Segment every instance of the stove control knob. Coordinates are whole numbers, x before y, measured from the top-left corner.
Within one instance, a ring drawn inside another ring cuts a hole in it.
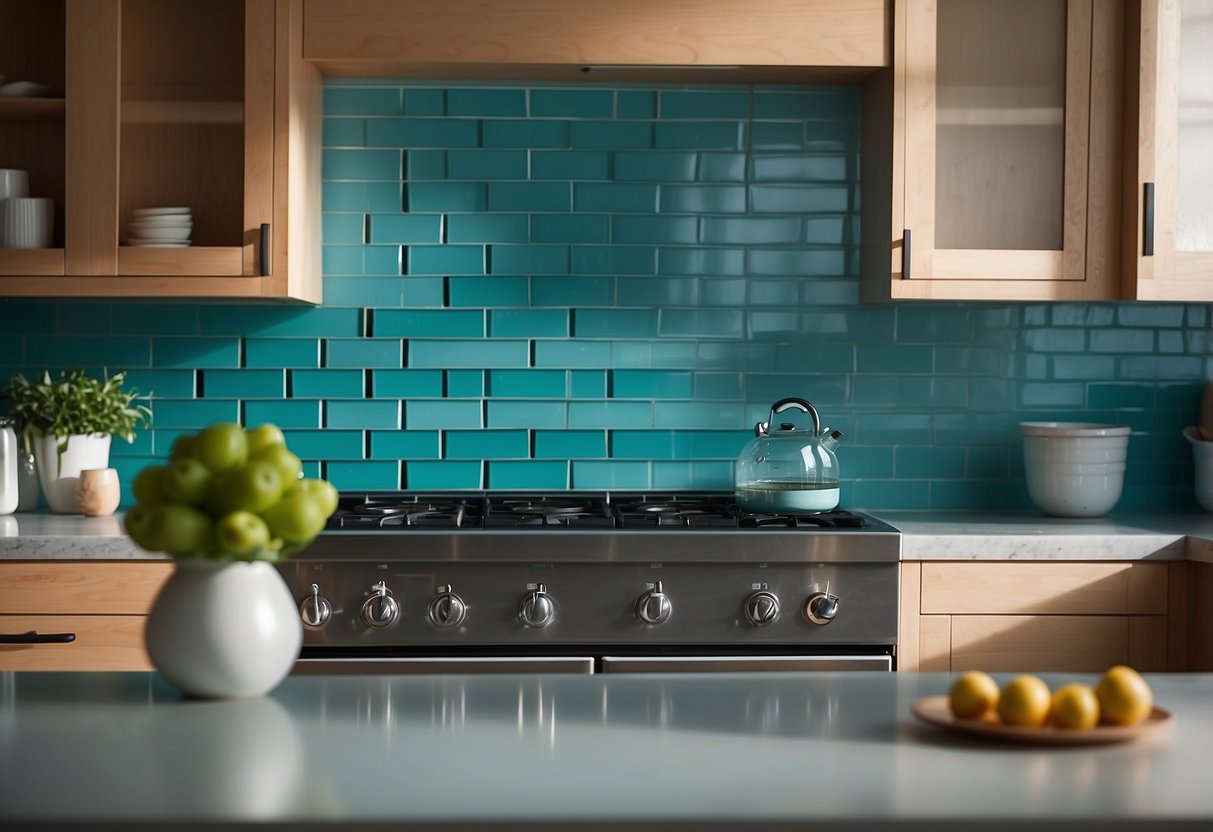
[[[743,611],[745,618],[749,624],[755,627],[764,627],[776,621],[780,613],[780,605],[777,596],[767,591],[759,591],[751,594],[746,600],[743,606]]]
[[[311,586],[311,593],[302,600],[299,605],[300,613],[304,626],[310,629],[321,629],[327,624],[332,615],[332,606],[329,600],[320,594],[318,586],[315,582]]]
[[[545,627],[553,621],[556,613],[554,599],[547,593],[545,584],[539,583],[536,590],[524,596],[519,606],[519,618],[526,626],[537,629]]]
[[[811,594],[805,602],[803,610],[805,618],[814,624],[821,625],[829,624],[835,617],[838,611],[839,603],[838,597],[828,592],[817,591]]]
[[[672,605],[668,597],[663,591],[662,581],[657,580],[652,589],[646,591],[636,601],[636,614],[639,620],[648,625],[653,626],[661,624],[669,620],[672,614]]]
[[[362,618],[367,625],[376,629],[383,628],[393,625],[398,620],[400,612],[399,604],[391,597],[391,593],[383,580],[372,586],[372,594],[363,602],[361,610]]]
[[[452,592],[452,585],[445,585],[438,588],[437,594],[430,601],[427,608],[427,615],[431,623],[438,627],[447,628],[456,627],[462,623],[466,615],[466,605],[460,597]]]

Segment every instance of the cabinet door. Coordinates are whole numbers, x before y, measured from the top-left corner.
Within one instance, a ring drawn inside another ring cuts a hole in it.
[[[1101,93],[1112,80],[1107,69],[1118,50],[1118,4],[1078,0],[906,0],[896,8],[894,36],[894,238],[893,297],[992,299],[1071,299],[1112,297],[1114,248],[1091,247],[1089,228],[1103,220],[1108,186],[1115,181],[1111,99]]]
[[[34,97],[0,97],[0,168],[25,171],[28,196],[54,199],[54,215],[51,248],[0,248],[0,275],[64,275],[65,135],[65,41],[64,32],[65,0],[47,0],[33,4],[27,0],[0,0],[0,70],[9,82],[28,81],[49,87],[45,94]]]
[[[1129,263],[1136,263],[1135,296],[1143,299],[1213,301],[1213,172],[1213,43],[1213,0],[1142,0],[1140,7],[1140,39],[1138,109],[1139,152],[1133,206],[1126,213],[1136,226],[1127,230],[1126,238],[1137,243]]]

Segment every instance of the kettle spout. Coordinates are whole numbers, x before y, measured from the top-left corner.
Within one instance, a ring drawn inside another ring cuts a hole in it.
[[[844,439],[844,435],[839,431],[826,427],[818,435],[822,447],[831,452],[833,452]]]

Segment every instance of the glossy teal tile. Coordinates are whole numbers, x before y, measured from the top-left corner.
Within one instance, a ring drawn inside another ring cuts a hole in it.
[[[801,239],[801,225],[798,217],[731,217],[727,218],[705,217],[701,221],[700,242],[711,244],[738,244],[751,245],[795,243]]]
[[[446,375],[446,397],[453,399],[477,399],[484,398],[484,370],[447,370]]]
[[[534,451],[533,456],[537,459],[558,459],[563,460],[581,458],[599,458],[607,456],[607,432],[600,430],[550,430],[543,429],[534,431]]]
[[[1139,303],[1129,303],[1127,304],[1118,304],[1115,309],[1117,324],[1126,327],[1146,327],[1155,328],[1178,327],[1182,326],[1184,321],[1184,307],[1173,304]]]
[[[323,93],[323,109],[326,116],[339,115],[396,115],[400,113],[402,97],[400,89],[384,88],[350,89],[326,88]]]
[[[483,427],[483,411],[480,401],[449,401],[411,400],[404,403],[405,411],[405,427],[410,430],[477,428]]]
[[[443,390],[443,374],[441,370],[398,369],[394,370],[373,370],[371,374],[372,393],[375,398],[388,398],[441,397]]]
[[[129,335],[143,334],[156,335],[176,335],[181,336],[198,334],[198,307],[194,305],[127,303],[114,303],[111,309],[110,320],[113,332]],[[11,334],[25,331],[17,321],[8,322],[0,306],[0,331]],[[22,310],[22,314],[33,312],[35,307],[14,306],[13,310]],[[50,325],[42,325],[43,329],[50,329]],[[37,312],[31,324],[37,321]]]
[[[489,312],[489,333],[491,337],[505,337],[509,338],[522,337],[567,337],[570,333],[570,312],[565,310],[550,309],[494,309]]]
[[[440,434],[438,430],[421,431],[414,430],[401,431],[370,431],[370,458],[378,459],[382,458],[400,460],[432,459],[436,460],[440,458]]]
[[[750,93],[743,91],[700,91],[662,90],[659,95],[659,118],[666,119],[710,118],[729,118],[746,119],[750,112]]]
[[[545,274],[563,274],[569,272],[570,262],[570,247],[563,245],[506,245],[492,245],[489,253],[491,274],[516,274],[520,273]]]
[[[487,426],[494,428],[563,428],[568,426],[567,405],[565,401],[543,401],[533,400],[519,401],[494,399],[487,402]]]
[[[147,367],[152,365],[152,337],[76,337],[63,335],[45,336],[28,335],[24,337],[26,359],[30,364],[53,367],[111,367],[117,369],[127,369],[135,367]]]
[[[360,119],[348,119],[324,118],[322,125],[322,142],[327,147],[362,147],[365,143],[364,121]]]
[[[151,365],[155,367],[178,367],[191,369],[211,367],[220,368],[226,367],[231,368],[240,366],[240,340],[235,338],[180,338],[158,337],[152,339],[152,358]]]
[[[531,305],[537,307],[556,306],[560,307],[604,305],[610,304],[614,296],[614,282],[611,278],[588,276],[583,273],[572,276],[536,276],[530,279],[531,295]],[[579,248],[574,248],[573,253],[576,261]],[[579,273],[586,269],[577,269]]]
[[[846,182],[849,176],[848,157],[844,153],[828,154],[805,154],[764,154],[755,156],[752,161],[753,182]]]
[[[734,471],[732,462],[707,461],[703,462],[658,462],[651,463],[653,489],[672,490],[731,490],[734,484]]]
[[[1042,352],[1086,352],[1086,334],[1083,330],[1064,329],[1028,328],[1020,331],[1020,338],[1023,345],[1027,350]],[[1100,339],[1095,337],[1099,332],[1091,332],[1092,338],[1092,351],[1101,352],[1117,352],[1128,351],[1129,344],[1127,340],[1122,344],[1109,342],[1099,343]],[[1136,351],[1149,352],[1153,347],[1153,332],[1138,331],[1136,339]],[[1108,333],[1117,333],[1114,329]]]
[[[332,309],[323,307],[301,308],[216,305],[200,307],[200,332],[205,335],[235,335],[336,337],[360,335],[360,312],[354,309]]]
[[[1020,420],[1010,413],[945,413],[936,414],[932,419],[934,426],[934,444],[938,446],[957,445],[977,446],[989,444],[1006,444],[1009,440],[1015,442],[1020,441],[1016,424]]]
[[[449,430],[444,432],[444,459],[525,459],[529,457],[530,444],[529,435],[526,430]]]
[[[819,120],[806,122],[804,146],[807,151],[832,152],[843,151],[853,153],[860,141],[860,128],[857,122],[846,120],[839,121]]]
[[[143,430],[135,435],[133,442],[129,443],[119,437],[114,437],[111,443],[110,455],[114,458],[147,457],[153,453],[153,433],[149,430]]]
[[[528,216],[523,214],[452,214],[447,217],[447,241],[451,243],[527,243],[530,235]]]
[[[1079,382],[1024,382],[1020,388],[1020,402],[1025,407],[1080,407],[1085,404],[1086,394],[1086,385]]]
[[[617,305],[622,306],[695,306],[699,300],[699,280],[695,278],[645,276],[641,277],[620,276],[617,280]]]
[[[651,344],[650,340],[633,340],[629,341],[617,341],[611,342],[611,366],[615,368],[646,368],[651,367],[652,355]]]
[[[609,149],[632,148],[647,148],[653,146],[653,125],[644,121],[612,121],[587,120],[570,122],[570,145],[575,148],[598,148]]]
[[[112,331],[109,305],[92,302],[76,302],[66,301],[60,303],[56,311],[54,332],[78,336],[88,336],[107,335]],[[126,335],[133,334],[125,331]]]
[[[546,182],[519,182],[509,183],[496,182],[488,184],[488,208],[492,211],[554,212],[567,211],[572,210],[572,196],[571,187],[568,183]]]
[[[448,179],[447,152],[439,150],[406,150],[405,156],[406,176],[410,182],[443,180]],[[396,207],[399,211],[399,202]]]
[[[530,217],[530,240],[536,243],[608,243],[610,231],[609,216],[605,214],[537,214]]]
[[[743,186],[709,185],[662,185],[660,197],[660,211],[667,213],[711,214],[716,213],[743,213],[746,209],[746,191]]]
[[[335,276],[324,279],[324,303],[329,306],[380,307],[400,307],[403,301],[403,282],[397,277],[374,277]]]
[[[425,275],[477,274],[486,272],[485,259],[485,247],[472,245],[448,245],[434,246],[417,245],[408,247],[408,274]]]
[[[860,89],[856,86],[829,86],[823,85],[818,87],[783,89],[764,88],[755,92],[753,118],[830,119],[846,118],[853,120],[858,118],[860,110]]]
[[[743,398],[743,385],[742,376],[737,373],[715,373],[695,372],[694,377],[694,387],[693,398],[700,400],[737,400]]]
[[[450,179],[487,181],[492,180],[514,180],[527,178],[528,168],[528,153],[524,150],[452,150],[447,153],[448,175]]]
[[[844,250],[814,249],[754,249],[749,254],[748,262],[751,274],[768,275],[840,276],[847,273]]]
[[[573,210],[580,212],[612,212],[649,213],[656,212],[658,205],[658,186],[650,184],[606,183],[575,183],[573,187]]]
[[[648,462],[573,460],[571,464],[571,484],[574,489],[612,489],[647,488],[650,484]]]
[[[607,394],[607,372],[603,370],[569,370],[569,391],[570,398],[577,399],[593,398],[594,399],[605,398]]]
[[[216,421],[239,421],[239,403],[234,400],[164,400],[152,402],[151,408],[153,413],[152,424],[157,428],[179,428],[200,429]],[[267,419],[255,419],[249,424],[254,424]],[[258,404],[279,404],[275,402],[263,402]]]
[[[609,434],[610,440],[610,457],[616,459],[635,459],[652,460],[671,459],[675,457],[674,448],[673,432],[665,430],[610,430]]]
[[[615,93],[611,90],[563,88],[565,89],[539,89],[530,91],[530,116],[535,117],[553,117],[608,118],[613,115]]]
[[[362,430],[291,430],[284,433],[288,447],[302,458],[324,460],[347,459],[359,459],[363,457],[364,443]]]
[[[749,186],[752,211],[759,213],[839,213],[855,210],[851,204],[852,190],[850,185],[811,184],[761,184]]]
[[[421,89],[404,89],[403,94],[403,114],[408,115],[446,115],[446,91],[441,89]]]
[[[717,402],[680,402],[658,401],[653,404],[653,415],[654,425],[658,427],[685,429],[691,428],[712,429],[726,429],[745,424],[741,403],[724,404]]]
[[[572,327],[574,335],[579,338],[652,338],[657,336],[659,320],[658,309],[579,308],[573,311]]]
[[[673,457],[681,459],[694,459],[715,458],[733,460],[754,436],[752,426],[746,429],[726,430],[675,430],[673,434]]]
[[[568,423],[570,428],[596,428],[609,429],[644,428],[653,427],[652,404],[645,402],[615,401],[573,401],[568,403]]]
[[[370,218],[370,234],[368,242],[375,243],[442,243],[442,216],[438,214],[415,214],[373,214]],[[329,241],[326,232],[326,242]]]
[[[464,119],[436,119],[416,118],[386,119],[371,119],[366,122],[366,143],[368,147],[415,148],[429,148],[444,149],[479,146],[479,128],[476,120]]]
[[[482,476],[483,463],[476,461],[410,461],[405,463],[405,487],[411,490],[445,490],[478,489],[483,487]]]
[[[30,333],[48,332],[53,330],[57,311],[57,304],[46,302],[6,299],[0,299],[0,332],[12,335]],[[146,308],[145,304],[131,305],[136,308],[126,318],[128,323],[132,315],[137,322],[143,317],[140,310]],[[196,319],[192,325],[196,328]]]
[[[366,149],[333,149],[322,151],[322,176],[324,180],[400,180],[402,171],[402,152],[398,150]]]
[[[746,182],[746,156],[742,153],[710,152],[701,152],[699,156],[699,161],[695,179],[702,182]]]
[[[399,428],[401,419],[400,403],[394,401],[365,401],[330,400],[325,402],[324,428],[391,429]]]
[[[633,274],[656,274],[657,248],[650,246],[634,245],[601,246],[584,245],[571,248],[573,274],[599,274],[621,275]]]
[[[517,489],[562,490],[569,488],[568,462],[560,461],[499,461],[495,459],[488,463],[488,487],[494,489]]]
[[[652,342],[650,346],[650,365],[657,369],[684,369],[697,364],[698,344],[692,339],[684,340],[663,340]]]
[[[664,309],[661,314],[659,334],[663,337],[695,337],[708,339],[717,338],[740,339],[744,333],[744,314],[739,310],[715,309]]]
[[[423,277],[419,276],[410,276],[401,282],[402,290],[402,306],[418,308],[427,307],[442,307],[446,305],[446,297],[445,278],[438,276]]]
[[[395,490],[400,488],[399,464],[392,461],[376,461],[366,460],[346,461],[325,461],[323,471],[324,477],[340,490]]]
[[[859,241],[859,224],[857,218],[853,216],[830,216],[809,216],[804,218],[803,241],[810,244],[834,246],[852,245]]]
[[[685,399],[691,397],[693,390],[692,375],[690,371],[617,369],[612,372],[612,397],[617,398],[668,399]]]
[[[376,310],[374,321],[374,331],[377,336],[404,337],[481,337],[485,335],[485,317],[483,312],[478,310],[420,310],[405,309],[401,310]]]
[[[314,368],[319,366],[320,348],[320,338],[259,338],[251,337],[244,339],[244,366],[252,368],[263,367],[267,368],[288,367]]]
[[[702,275],[708,276],[745,275],[745,250],[741,248],[683,248],[661,248],[658,253],[658,273],[663,274]]]
[[[606,152],[562,150],[532,150],[530,154],[531,165],[530,178],[534,180],[603,180],[608,178],[610,155]]]
[[[483,183],[451,182],[410,182],[405,189],[405,210],[416,212],[475,212],[485,210],[487,202],[486,187]]]
[[[942,448],[930,447],[917,448],[913,447],[897,447],[895,451],[895,476],[904,478],[961,479],[966,476],[966,453],[964,448],[946,447]]]
[[[1096,353],[1105,352],[1120,354],[1129,353],[1151,353],[1155,346],[1154,330],[1144,329],[1117,329],[1094,329],[1089,331],[1089,350]],[[1071,346],[1061,348],[1076,351],[1082,350],[1081,341],[1082,332],[1066,332],[1060,334],[1079,336],[1077,347]]]
[[[699,155],[692,151],[647,151],[619,151],[614,154],[614,179],[618,181],[686,182],[695,181]]]
[[[521,148],[525,149],[548,148],[568,148],[570,143],[569,123],[565,121],[534,121],[501,119],[484,121],[483,126],[484,147],[489,148]]]
[[[322,230],[324,241],[330,243],[360,244],[366,241],[365,237],[366,217],[362,214],[325,214],[322,219]]]
[[[322,406],[320,401],[304,400],[261,401],[257,400],[244,403],[244,424],[253,425],[268,422],[275,424],[284,430],[291,429],[322,428]]]
[[[649,90],[632,90],[624,89],[616,92],[616,116],[621,119],[646,118],[653,118],[656,114],[657,92]]]
[[[880,480],[862,480],[851,483],[852,501],[843,507],[857,508],[872,507],[913,510],[926,509],[930,508],[930,495],[931,483],[928,479],[906,480]]]
[[[402,347],[399,339],[388,337],[353,339],[333,338],[326,341],[325,367],[330,368],[399,368],[402,364]],[[379,310],[379,314],[383,314],[385,310]]]
[[[338,370],[326,369],[324,370],[293,370],[289,372],[290,397],[308,399],[349,398],[361,399],[366,393],[365,373],[359,369]]]
[[[590,367],[609,367],[611,359],[609,342],[600,341],[554,341],[540,340],[535,342],[534,348],[535,356],[534,366],[539,367],[581,368]]]
[[[631,216],[624,215],[611,217],[611,234],[613,242],[622,245],[652,243],[665,245],[698,243],[698,229],[699,219],[695,217],[667,216]]]
[[[527,104],[526,91],[521,89],[476,89],[454,88],[447,91],[447,115],[486,116],[521,116],[527,114]]]
[[[685,149],[728,150],[744,148],[745,123],[713,121],[701,122],[659,122],[654,125],[653,147],[664,149]]]
[[[529,349],[526,340],[431,340],[413,339],[408,342],[408,363],[410,367],[466,368],[523,367],[528,366]]]
[[[185,369],[179,370],[163,370],[135,369],[127,372],[126,387],[137,392],[142,396],[152,395],[157,399],[188,399],[194,397],[197,387],[197,376],[199,371]],[[3,377],[4,384],[8,383],[8,377]]]
[[[273,398],[280,399],[285,396],[285,371],[269,369],[209,369],[202,371],[202,387],[203,395],[208,398]]]
[[[363,247],[351,245],[323,245],[322,250],[322,272],[327,277],[337,275],[358,275],[363,273]]]
[[[803,148],[804,140],[804,125],[799,122],[784,123],[780,122],[757,122],[752,125],[751,135],[752,148],[755,152],[772,151],[798,151]]]
[[[492,275],[494,276],[462,276],[449,278],[449,301],[451,307],[498,307],[527,306],[531,284],[526,277],[516,276]]]

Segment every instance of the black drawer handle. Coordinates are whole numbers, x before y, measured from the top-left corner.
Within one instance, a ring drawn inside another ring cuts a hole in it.
[[[6,634],[0,633],[0,644],[33,644],[56,643],[72,643],[76,638],[75,633],[49,633],[39,634],[35,629],[25,633],[17,634]]]
[[[1147,181],[1144,185],[1143,203],[1143,256],[1153,256],[1155,244],[1155,183]]]
[[[270,229],[270,223],[263,223],[260,227],[259,262],[259,270],[261,276],[269,276],[271,272]]]

